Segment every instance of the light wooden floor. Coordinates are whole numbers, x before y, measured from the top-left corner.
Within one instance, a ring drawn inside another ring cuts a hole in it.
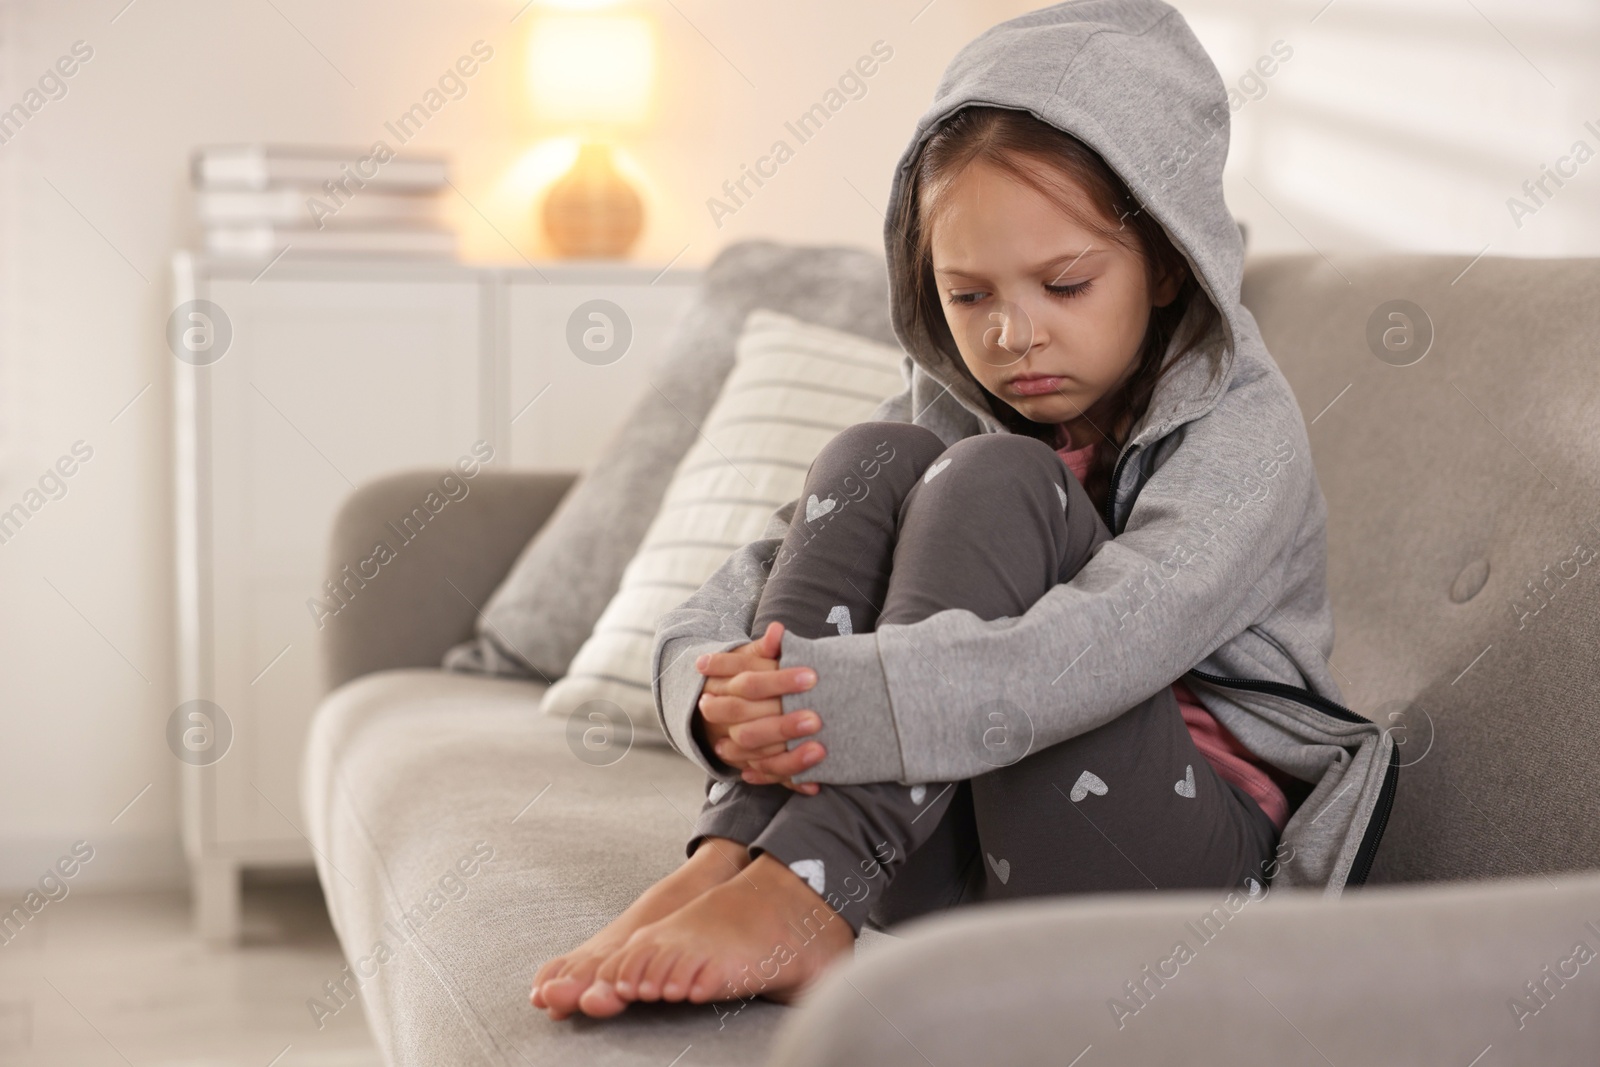
[[[97,895],[76,892],[45,907],[11,943],[0,945],[0,1065],[98,1067],[382,1067],[357,1002],[325,1020],[321,1030],[306,1002],[340,974],[344,963],[314,883],[252,887],[245,893],[243,943],[233,949],[210,949],[191,932],[186,896],[173,893]]]

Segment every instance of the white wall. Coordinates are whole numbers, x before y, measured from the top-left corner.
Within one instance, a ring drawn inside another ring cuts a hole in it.
[[[253,140],[367,144],[480,37],[497,55],[411,145],[450,153],[463,196],[451,205],[469,259],[512,263],[542,255],[530,220],[531,147],[543,134],[523,102],[521,52],[530,19],[510,0],[215,4],[194,0],[17,1],[0,5],[4,108],[79,39],[95,49],[61,99],[47,104],[0,153],[0,508],[7,507],[80,438],[95,455],[0,554],[0,889],[31,882],[73,839],[88,838],[99,852],[86,877],[124,885],[179,881],[175,765],[161,738],[166,716],[181,698],[173,684],[169,356],[162,343],[169,252],[195,239],[185,165],[194,144]],[[1230,82],[1281,38],[1294,53],[1237,114],[1229,200],[1251,229],[1253,251],[1318,251],[1333,260],[1368,249],[1540,255],[1600,253],[1600,160],[1590,164],[1517,229],[1504,201],[1582,137],[1598,150],[1600,115],[1593,54],[1600,37],[1595,7],[1572,0],[1525,5],[1503,0],[1190,1],[1181,4]],[[662,83],[656,120],[632,150],[646,177],[650,216],[638,259],[703,264],[726,242],[752,236],[879,247],[890,171],[949,56],[984,27],[1034,5],[958,0],[818,1],[794,8],[719,0],[646,3],[660,30]],[[719,229],[704,204],[880,38],[895,50],[867,89]]]
[[[1547,181],[1551,196],[1519,225],[1506,204],[1546,163],[1553,167],[1580,138],[1600,153],[1600,66],[1593,57],[1600,40],[1600,6],[1586,0],[1549,0],[1534,4],[1495,0],[1190,0],[1180,4],[1228,82],[1235,84],[1280,39],[1294,53],[1265,83],[1265,94],[1238,110],[1226,189],[1234,212],[1251,225],[1251,251],[1319,251],[1337,265],[1341,253],[1394,250],[1525,256],[1593,255],[1600,250],[1600,157],[1560,188]]]

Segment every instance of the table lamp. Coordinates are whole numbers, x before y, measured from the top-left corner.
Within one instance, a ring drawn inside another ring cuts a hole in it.
[[[626,127],[640,125],[648,116],[655,71],[654,25],[644,14],[594,11],[545,11],[535,20],[530,39],[528,81],[535,114],[544,121],[577,134],[580,147],[572,167],[549,187],[541,209],[545,237],[562,257],[624,257],[643,229],[643,201],[616,168],[610,138]]]

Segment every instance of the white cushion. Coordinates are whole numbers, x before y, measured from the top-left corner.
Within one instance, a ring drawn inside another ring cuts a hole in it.
[[[866,421],[881,402],[901,389],[901,350],[759,307],[749,314],[737,345],[736,361],[694,444],[679,463],[639,550],[625,570],[619,588],[574,659],[569,672],[549,688],[541,706],[550,715],[568,717],[593,700],[609,701],[626,712],[638,737],[662,741],[651,696],[650,659],[658,616],[685,601],[737,548],[761,536],[773,511],[800,495],[809,466],[825,444],[847,426]]]

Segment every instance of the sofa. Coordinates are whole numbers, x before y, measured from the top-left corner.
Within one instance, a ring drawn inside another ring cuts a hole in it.
[[[349,963],[338,993],[360,1001],[387,1062],[410,1064],[1065,1064],[1591,1064],[1600,1059],[1600,665],[1600,387],[1592,371],[1600,329],[1600,260],[1308,255],[1253,258],[1243,297],[1301,402],[1328,508],[1329,584],[1338,629],[1332,665],[1350,706],[1393,731],[1402,756],[1399,790],[1367,882],[1333,897],[1315,890],[1270,889],[1257,900],[1197,891],[1114,893],[967,907],[862,935],[855,959],[832,970],[799,1004],[637,1005],[615,1019],[554,1022],[526,1002],[536,965],[582,941],[679,861],[704,783],[695,766],[642,730],[623,758],[598,766],[571,747],[565,722],[537,710],[545,681],[440,670],[445,651],[472,636],[479,611],[528,542],[557,513],[579,474],[488,470],[323,637],[328,693],[315,718],[303,765],[302,801],[331,917]],[[329,561],[355,559],[384,515],[406,510],[440,475],[418,470],[362,487],[347,500],[331,538]],[[760,299],[762,272],[743,269],[746,299]],[[815,278],[806,299],[827,308],[826,281]]]

